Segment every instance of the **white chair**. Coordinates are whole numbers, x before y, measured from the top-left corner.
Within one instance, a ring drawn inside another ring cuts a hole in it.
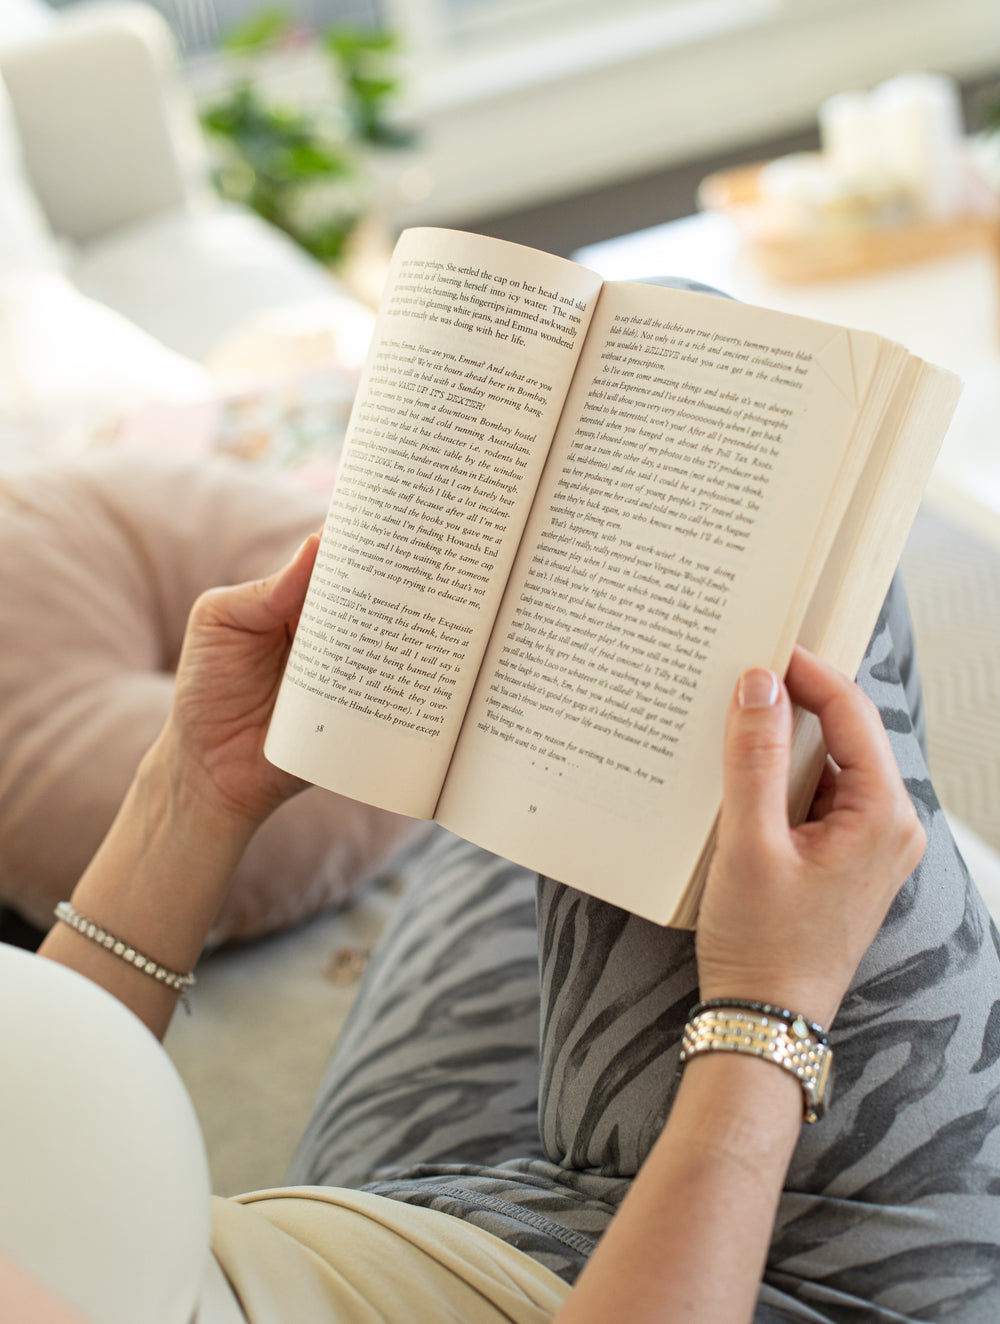
[[[279,231],[245,209],[223,203],[211,192],[207,153],[169,31],[157,11],[138,3],[90,3],[55,12],[39,0],[4,0],[0,8],[0,423],[23,422],[34,405],[86,413],[105,389],[121,404],[155,397],[175,399],[206,389],[201,363],[257,320],[295,311],[325,335],[337,362],[354,369],[366,351],[373,318],[327,271]]]

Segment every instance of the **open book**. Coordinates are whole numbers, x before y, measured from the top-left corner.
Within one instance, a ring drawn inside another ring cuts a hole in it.
[[[267,758],[311,782],[394,811],[436,820],[477,844],[659,923],[693,925],[721,795],[723,725],[735,678],[751,664],[784,671],[796,639],[853,675],[861,659],[959,392],[957,379],[885,339],[716,297],[645,284],[608,282],[570,261],[500,241],[450,230],[405,231],[396,248],[315,569],[267,738]],[[797,723],[792,813],[805,813],[821,767],[822,750],[812,718]]]

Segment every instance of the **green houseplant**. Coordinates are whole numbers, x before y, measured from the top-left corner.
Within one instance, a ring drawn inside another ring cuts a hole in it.
[[[282,9],[263,11],[226,37],[223,52],[235,75],[226,91],[206,102],[200,117],[216,155],[215,181],[222,196],[248,206],[288,234],[320,261],[335,266],[343,260],[351,236],[366,214],[372,202],[370,153],[407,145],[413,138],[393,119],[401,83],[396,68],[397,42],[394,33],[339,27],[315,36],[297,30]],[[320,55],[330,79],[326,88],[310,98],[268,88],[265,69],[277,59]]]

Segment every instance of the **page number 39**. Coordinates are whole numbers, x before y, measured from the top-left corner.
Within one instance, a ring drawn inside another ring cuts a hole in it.
[[[537,806],[533,804],[529,804],[527,811],[529,814],[533,814],[537,812]]]

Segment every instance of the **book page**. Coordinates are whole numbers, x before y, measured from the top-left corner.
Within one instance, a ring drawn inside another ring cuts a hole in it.
[[[373,341],[347,432],[346,445],[315,568],[265,747],[269,760],[317,784],[398,812],[430,817],[601,284],[599,276],[565,260],[481,236],[427,229],[407,231],[397,245]]]
[[[498,852],[661,923],[668,920],[708,837],[721,797],[721,750],[725,713],[738,674],[750,664],[784,669],[811,591],[866,454],[862,435],[886,404],[887,390],[872,390],[879,338],[711,297],[649,286],[608,284],[602,292],[583,358],[545,472],[438,812],[440,822]]]
[[[901,380],[897,400],[883,421],[804,618],[798,641],[851,677],[856,676],[936,458],[962,390],[955,374],[911,357]],[[798,710],[795,718],[790,785],[790,817],[793,822],[804,821],[825,761],[825,749],[817,718]]]

